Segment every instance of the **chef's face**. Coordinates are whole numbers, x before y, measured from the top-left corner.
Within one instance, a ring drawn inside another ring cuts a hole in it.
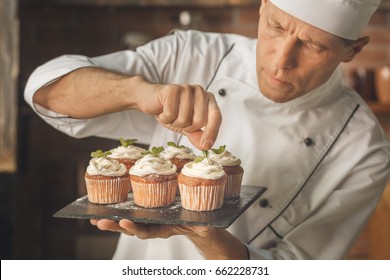
[[[350,61],[365,44],[359,49],[347,45],[338,37],[308,24],[284,12],[267,0],[263,0],[260,9],[260,16],[258,30],[257,59],[257,73],[259,86],[263,95],[276,102],[286,102],[296,98],[302,96],[326,82],[340,63]]]

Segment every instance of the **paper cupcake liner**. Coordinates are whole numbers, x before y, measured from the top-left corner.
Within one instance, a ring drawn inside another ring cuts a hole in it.
[[[182,207],[188,210],[199,211],[209,211],[221,208],[224,201],[224,197],[225,185],[198,186],[188,186],[184,184],[179,184],[180,194],[182,205]]]
[[[128,196],[128,191],[130,183],[130,179],[128,178],[101,179],[99,180],[97,179],[85,178],[86,186],[87,190],[88,200],[93,203],[102,204],[109,204],[123,202],[127,200]]]
[[[143,183],[132,181],[132,186],[134,202],[138,205],[147,208],[152,208],[168,206],[172,204],[175,201],[177,184],[177,179],[172,181],[165,182],[159,183]]]
[[[232,174],[227,176],[227,180],[225,190],[225,195],[224,193],[225,198],[232,198],[237,197],[240,195],[242,179],[243,177],[243,173],[238,173],[240,174]]]
[[[128,192],[132,192],[132,184],[130,179],[129,188],[128,186]],[[130,178],[130,176],[128,177]]]

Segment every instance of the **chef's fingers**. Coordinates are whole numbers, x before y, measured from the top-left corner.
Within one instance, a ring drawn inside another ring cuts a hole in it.
[[[201,150],[207,150],[211,148],[212,147],[215,140],[213,140],[207,139],[202,142],[202,136],[205,132],[203,130],[199,130],[192,132],[187,132],[182,129],[177,128],[173,127],[170,125],[162,125],[165,127],[169,129],[178,133],[182,134],[187,137],[192,144],[198,149]]]
[[[215,141],[216,137],[208,138],[209,137],[202,138],[204,134],[204,130],[199,130],[192,132],[187,132],[182,129],[176,128],[170,125],[167,125],[161,124],[165,127],[175,132],[182,134],[187,137],[192,144],[198,149],[201,150],[206,150],[211,149]],[[217,130],[213,130],[214,133],[217,133]]]
[[[175,234],[172,230],[172,226],[167,225],[147,224],[136,223],[126,219],[123,219],[119,221],[119,225],[124,231],[129,232],[141,239],[164,238],[168,238]]]
[[[174,128],[170,128],[173,130],[181,133],[188,137],[189,141],[196,147],[201,150],[207,150],[211,148],[216,140],[222,121],[222,115],[217,103],[213,94],[206,92],[205,98],[199,98],[195,100],[195,109],[193,119],[193,123],[190,127],[186,127],[182,129],[178,130]]]
[[[116,231],[120,230],[120,228],[118,224],[119,223],[112,220],[106,219],[100,219],[102,220],[97,220],[96,225],[100,230],[103,230]]]
[[[195,131],[203,127],[207,119],[207,109],[208,93],[199,85],[192,85],[185,84],[181,85],[166,85],[162,88],[161,93],[160,100],[162,108],[162,112],[158,116],[158,120],[163,124],[169,124],[176,128],[186,128],[187,131],[191,130]]]
[[[163,124],[171,124],[176,118],[178,110],[180,91],[180,85],[166,85],[164,86],[163,86],[161,91],[162,93],[159,97],[162,108],[162,112],[157,116],[157,119]]]
[[[199,129],[195,131],[188,132],[186,128],[182,129],[173,127],[172,125],[163,125],[169,129],[182,134],[186,136],[193,145],[197,148],[201,150],[208,150],[213,146],[216,139],[218,135],[219,129],[222,122],[222,115],[220,110],[213,95],[211,93],[209,96],[208,105],[207,122],[203,130]]]
[[[178,128],[182,128],[191,125],[192,121],[194,93],[195,91],[193,86],[187,84],[179,85],[172,84],[170,85],[166,85],[162,87],[161,94],[159,98],[162,108],[162,112],[158,116],[159,121],[164,124],[170,124]]]
[[[122,227],[120,227],[118,222],[112,220],[106,219],[102,219],[100,220],[94,220],[93,222],[97,227],[99,229],[103,231],[109,231],[123,233],[131,236],[134,235],[130,232],[126,232]],[[92,224],[92,219],[91,222]]]
[[[187,132],[183,132],[183,136],[184,134],[189,140],[197,149],[202,150],[207,149],[209,148],[203,148],[204,145],[201,144],[201,138],[203,134],[203,131],[201,130],[200,130],[193,132],[189,133]]]
[[[146,224],[136,223],[126,219],[119,220],[119,226],[126,232],[130,232],[134,235],[141,239],[167,238],[177,235],[197,235],[203,237],[208,236],[213,229],[208,227],[184,226],[180,226],[157,224]]]
[[[207,124],[208,116],[208,107],[209,97],[210,93],[206,92],[202,87],[198,85],[194,85],[193,88],[194,88],[193,110],[193,112],[188,112],[187,117],[191,119],[187,126],[183,127],[183,131],[190,133],[195,132],[200,130]]]
[[[196,96],[203,93],[203,89],[199,87],[188,85],[183,85],[180,89],[180,94],[176,97],[179,99],[177,105],[176,117],[171,123],[172,126],[179,128],[184,128],[192,125],[193,121],[193,117],[194,107]]]
[[[210,149],[213,145],[217,137],[222,120],[222,115],[213,94],[206,92],[200,85],[165,85],[159,98],[162,106],[162,112],[155,117],[162,125],[169,129],[183,134],[188,137],[192,144],[199,149],[204,150]]]
[[[209,93],[208,106],[208,112],[207,123],[203,130],[203,132],[200,139],[200,147],[202,150],[206,150],[211,149],[218,135],[219,129],[221,125],[222,121],[222,115],[220,110],[215,99],[214,95],[210,94]]]
[[[197,124],[190,127],[183,128],[183,134],[188,137],[191,143],[196,147],[201,150],[206,150],[211,149],[217,137],[222,120],[222,115],[217,103],[213,94],[207,92],[207,98],[205,102],[207,104],[197,104],[201,107],[206,108],[205,110],[195,110],[193,119],[199,122],[195,123]],[[201,130],[200,127],[204,127]],[[195,115],[198,114],[198,117]]]

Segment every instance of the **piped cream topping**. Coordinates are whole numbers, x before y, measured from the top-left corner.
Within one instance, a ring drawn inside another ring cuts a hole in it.
[[[169,175],[175,173],[177,169],[175,165],[171,161],[160,156],[156,156],[148,154],[136,161],[136,163],[131,167],[129,172],[130,174],[142,177],[150,174]]]
[[[126,147],[122,146],[118,146],[118,147],[111,150],[110,149],[111,155],[108,156],[111,158],[116,158],[114,159],[121,158],[126,158],[136,160],[142,157],[144,155],[141,153],[146,152],[146,150],[142,148],[135,146],[131,145]]]
[[[226,150],[219,154],[214,153],[211,149],[209,152],[209,158],[214,160],[224,166],[236,166],[241,164],[241,160],[232,155],[229,151]]]
[[[191,177],[207,179],[219,179],[225,175],[225,171],[223,169],[222,165],[217,162],[216,161],[209,158],[204,158],[203,160],[199,162],[195,162],[193,161],[188,163],[184,165],[183,169],[181,171],[182,174],[186,176]]]
[[[87,173],[91,175],[116,176],[121,176],[125,174],[127,170],[125,165],[120,163],[116,160],[107,158],[106,157],[102,157],[100,158],[92,158],[89,162],[89,164],[87,168]]]
[[[189,147],[180,147],[180,148],[172,146],[168,146],[162,151],[160,155],[165,158],[168,159],[178,158],[179,159],[188,159],[192,160],[196,158],[196,156],[193,152]]]

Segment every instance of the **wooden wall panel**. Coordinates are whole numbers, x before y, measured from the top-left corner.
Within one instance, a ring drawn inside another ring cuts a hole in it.
[[[16,98],[16,88],[19,64],[18,60],[19,50],[19,26],[17,16],[17,0],[4,0],[0,2],[0,172],[12,172],[16,170],[16,133],[16,118],[17,107]]]

